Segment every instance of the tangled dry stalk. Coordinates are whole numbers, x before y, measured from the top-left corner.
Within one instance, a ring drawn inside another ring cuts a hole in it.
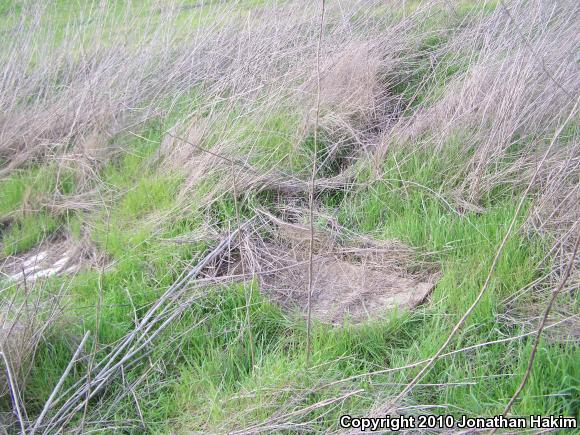
[[[172,215],[195,209],[208,216],[211,205],[234,192],[236,227],[164,293],[126,336],[117,343],[74,385],[62,392],[60,381],[40,415],[29,421],[17,391],[25,386],[26,362],[57,312],[52,308],[42,315],[43,325],[21,326],[37,316],[20,308],[1,315],[10,333],[0,338],[10,388],[21,429],[47,433],[67,428],[82,409],[126,370],[144,361],[155,338],[203,295],[209,285],[257,276],[264,288],[281,286],[272,272],[308,264],[307,296],[308,344],[310,350],[315,263],[337,246],[316,233],[315,221],[324,214],[318,197],[327,192],[352,193],[380,179],[384,160],[402,150],[406,160],[419,153],[456,153],[461,163],[448,173],[440,191],[431,193],[460,215],[484,212],[488,195],[499,189],[524,192],[480,293],[433,357],[404,367],[379,370],[364,377],[417,367],[423,368],[386,408],[393,412],[438,359],[466,350],[448,350],[448,346],[487,289],[501,251],[512,232],[518,230],[551,243],[549,273],[513,297],[555,285],[565,273],[569,290],[580,285],[574,241],[578,226],[580,148],[575,128],[580,80],[577,69],[579,37],[574,17],[580,12],[576,1],[513,0],[487,13],[484,0],[467,15],[447,1],[423,1],[401,17],[384,11],[384,1],[334,1],[320,8],[312,2],[274,3],[249,14],[239,0],[211,6],[208,16],[200,8],[195,25],[182,19],[183,5],[170,1],[153,14],[96,2],[61,28],[45,26],[57,7],[52,3],[30,2],[3,32],[5,42],[0,49],[0,163],[0,176],[7,176],[33,162],[54,161],[81,180],[73,197],[43,198],[38,205],[57,214],[71,209],[90,213],[104,206],[111,188],[103,183],[98,172],[123,151],[123,139],[148,123],[180,111],[179,120],[166,132],[153,165],[160,174],[177,173],[184,178]],[[280,231],[272,216],[252,208],[255,218],[245,223],[240,211],[253,194],[273,193],[280,214],[309,229],[309,257],[292,257],[262,235]],[[318,409],[338,405],[360,392],[343,390],[334,398],[277,416],[246,431],[308,428],[308,423],[294,423]],[[397,258],[416,259],[404,245],[363,247],[359,234],[353,252],[332,253],[368,262],[369,249],[382,265],[403,274],[404,267],[380,250],[396,251]],[[429,27],[444,10],[457,20],[456,26]],[[125,27],[117,30],[110,22],[120,13]],[[211,221],[211,239],[225,232]],[[400,174],[404,186],[422,187]],[[525,213],[525,225],[517,228],[519,213]],[[382,396],[373,409],[385,412]],[[350,376],[323,388],[353,381]],[[86,335],[70,363],[81,354]],[[386,4],[395,12],[398,1]],[[28,346],[12,346],[13,339]],[[303,146],[313,138],[313,149]],[[362,176],[370,165],[370,177]]]

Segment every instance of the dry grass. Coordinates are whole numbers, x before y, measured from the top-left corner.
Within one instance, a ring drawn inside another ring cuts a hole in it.
[[[2,300],[0,304],[0,352],[2,353],[3,369],[0,375],[0,397],[10,396],[15,410],[20,407],[19,424],[28,425],[25,405],[22,398],[22,393],[26,386],[27,381],[37,348],[47,335],[54,333],[53,329],[62,320],[63,308],[61,304],[64,288],[59,294],[48,297],[47,292],[41,284],[25,282],[2,289]]]
[[[388,309],[415,307],[426,300],[434,286],[436,277],[424,261],[420,263],[412,249],[397,241],[380,241],[349,235],[345,228],[317,228],[312,239],[308,226],[298,223],[285,222],[265,212],[261,212],[265,219],[260,230],[247,233],[241,257],[249,260],[245,268],[253,276],[257,276],[261,291],[289,310],[297,310],[303,313],[311,312],[316,320],[341,325],[348,317],[355,323],[381,316]],[[300,222],[309,214],[305,211],[293,210],[292,217]],[[308,281],[310,266],[313,271],[312,294],[308,296],[309,288]],[[311,267],[309,255],[311,240],[313,257]],[[234,275],[239,266],[233,265]]]
[[[191,271],[181,276],[142,316],[122,339],[103,351],[103,357],[69,389],[59,392],[36,426],[46,432],[66,429],[87,404],[128,369],[143,363],[155,338],[208,292],[208,286],[257,276],[263,290],[270,291],[278,302],[304,304],[307,241],[312,240],[313,259],[322,263],[312,269],[314,290],[318,279],[328,281],[320,287],[337,287],[337,279],[356,276],[355,293],[379,287],[389,272],[402,281],[393,288],[429,282],[420,300],[432,289],[430,276],[438,269],[401,242],[380,242],[339,226],[334,217],[325,216],[325,195],[348,196],[384,180],[384,161],[402,155],[401,167],[418,155],[448,155],[457,161],[436,191],[400,173],[386,185],[401,183],[402,196],[410,189],[423,189],[461,217],[484,213],[496,199],[526,192],[517,210],[525,212],[525,226],[516,226],[516,215],[510,228],[548,245],[544,275],[506,300],[505,324],[525,324],[539,312],[522,314],[514,307],[519,298],[532,294],[545,301],[546,289],[559,282],[566,264],[572,269],[564,293],[571,294],[579,287],[578,260],[571,256],[580,218],[578,172],[580,161],[576,110],[579,89],[577,2],[540,0],[500,2],[491,12],[488,1],[474,2],[470,13],[446,1],[422,1],[401,11],[399,2],[370,1],[329,2],[322,28],[315,2],[275,2],[247,9],[241,1],[211,4],[184,15],[191,6],[169,0],[156,10],[150,4],[118,6],[102,1],[69,16],[62,25],[46,26],[58,11],[55,3],[28,3],[11,17],[7,41],[0,49],[0,177],[7,177],[21,169],[50,161],[75,175],[75,195],[52,194],[29,200],[56,217],[80,212],[95,218],[124,194],[102,180],[102,171],[128,152],[123,142],[157,120],[172,120],[147,168],[156,176],[177,175],[184,180],[169,210],[146,216],[158,228],[175,217],[200,213],[207,227],[171,242],[219,242]],[[24,389],[27,365],[56,311],[38,317],[29,313],[26,302],[5,304],[1,342],[17,386]],[[333,398],[297,409],[310,391],[296,391],[290,404],[259,425],[250,425],[245,431],[308,430],[310,412],[339,406],[360,392],[349,384]],[[227,222],[215,222],[214,206],[235,195],[236,230],[226,231]],[[341,300],[333,299],[320,309],[319,318],[338,323],[342,316]],[[110,416],[116,402],[96,405],[89,417]],[[266,195],[272,210],[265,212],[251,202]],[[141,381],[135,380],[122,394],[130,397]],[[561,307],[558,319],[576,315]],[[444,345],[428,365],[447,354]],[[303,212],[311,195],[310,218]],[[242,225],[241,212],[254,216]]]
[[[9,281],[22,281],[31,283],[39,279],[60,275],[73,275],[86,268],[96,268],[107,263],[106,255],[98,250],[85,232],[78,241],[69,234],[58,234],[45,240],[33,249],[19,255],[12,255],[2,259],[0,266],[0,274]]]

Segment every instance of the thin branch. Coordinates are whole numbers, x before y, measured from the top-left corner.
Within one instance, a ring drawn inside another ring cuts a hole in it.
[[[1,353],[4,362],[9,383],[11,394],[13,401],[14,406],[18,419],[21,429],[21,434],[26,434],[26,425],[24,421],[20,405],[20,396],[19,392],[13,372],[10,364],[2,346]]]
[[[432,367],[441,356],[472,313],[478,305],[487,291],[496,268],[502,253],[515,227],[518,218],[529,193],[534,185],[540,170],[551,151],[557,139],[570,120],[574,117],[577,111],[578,101],[577,101],[566,120],[563,122],[555,133],[550,143],[527,186],[526,190],[522,193],[507,231],[495,255],[486,279],[480,291],[475,300],[456,324],[443,344],[429,361],[411,381],[396,397],[387,407],[386,412],[390,412],[404,397],[411,392],[414,387]]]
[[[54,388],[46,402],[29,435],[33,435],[41,424],[43,420],[51,406],[58,392],[62,386],[74,364],[77,360],[78,356],[84,347],[85,343],[89,337],[90,331],[87,331],[84,336],[71,359],[62,375],[57,384]]]
[[[519,386],[507,405],[502,416],[506,416],[509,412],[525,386],[531,373],[541,336],[553,305],[569,278],[573,267],[580,242],[580,236],[577,236],[572,255],[558,287],[554,290],[546,308],[537,330],[534,342],[526,370]]]
[[[306,366],[310,365],[312,346],[311,340],[312,328],[312,298],[314,274],[314,215],[313,211],[314,205],[315,180],[317,169],[318,139],[318,129],[320,110],[320,55],[324,21],[325,4],[325,0],[321,0],[321,5],[320,24],[317,47],[316,60],[317,89],[315,115],[313,156],[310,180],[309,203],[309,229],[310,233],[309,248],[308,284],[307,311],[307,332],[306,355]]]

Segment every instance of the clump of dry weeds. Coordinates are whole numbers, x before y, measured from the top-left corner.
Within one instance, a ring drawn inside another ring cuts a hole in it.
[[[98,170],[115,152],[114,138],[172,110],[183,97],[197,100],[162,140],[158,156],[159,171],[181,172],[185,179],[174,210],[209,209],[214,202],[233,193],[242,201],[251,194],[274,191],[278,208],[302,208],[309,191],[309,171],[312,153],[306,145],[317,127],[326,152],[315,171],[315,197],[328,190],[355,192],[360,168],[371,162],[379,176],[382,162],[392,151],[442,153],[457,151],[462,160],[437,195],[459,210],[482,212],[492,192],[506,186],[518,191],[530,184],[531,206],[524,229],[551,242],[551,272],[525,291],[541,291],[557,281],[569,259],[579,219],[577,174],[580,157],[576,125],[554,137],[565,122],[577,123],[577,97],[580,85],[577,69],[578,35],[574,20],[579,8],[575,1],[517,0],[499,4],[491,13],[478,7],[464,17],[446,1],[426,1],[399,17],[384,12],[384,1],[333,2],[328,5],[320,51],[320,123],[316,128],[312,109],[316,98],[317,10],[311,1],[269,5],[247,14],[237,1],[213,6],[213,13],[196,28],[181,23],[178,3],[160,9],[159,19],[143,20],[129,8],[121,10],[129,32],[118,32],[110,27],[110,6],[86,11],[93,21],[90,35],[73,20],[68,23],[65,38],[58,38],[57,29],[43,30],[54,4],[29,3],[15,22],[9,42],[0,49],[0,106],[0,177],[33,162],[56,159],[71,164],[81,184],[73,200],[56,195],[42,203],[56,213],[71,209],[91,211],[103,204],[98,191]],[[49,430],[61,428],[130,364],[137,364],[149,343],[202,294],[206,284],[258,275],[262,287],[280,301],[303,304],[305,283],[305,243],[309,238],[302,219],[274,219],[258,214],[262,220],[227,236],[188,274],[180,278],[93,370],[55,401],[55,409],[42,423]],[[376,297],[394,272],[397,278],[389,287],[419,289],[420,296],[378,301],[380,308],[399,301],[414,306],[430,292],[433,272],[407,246],[380,243],[345,231],[333,224],[314,235],[319,292],[329,287],[344,293],[320,303],[320,319],[338,323],[346,310],[359,320],[379,308],[366,306],[360,295]],[[443,9],[454,25],[441,29],[431,25]],[[276,419],[277,427],[292,428],[291,414]],[[565,290],[578,288],[579,273],[572,273]],[[19,377],[20,357],[13,356],[15,377]],[[197,293],[186,293],[195,277]],[[27,330],[14,320],[12,331]],[[272,139],[272,129],[285,130]],[[396,10],[397,2],[387,2]]]
[[[312,302],[311,311],[314,318],[328,323],[341,324],[348,318],[356,323],[383,315],[386,311],[398,308],[413,308],[426,300],[436,282],[435,265],[429,265],[425,258],[421,262],[412,249],[397,241],[380,241],[351,234],[344,228],[336,226],[332,228],[316,228],[314,245]],[[262,211],[264,219],[262,231],[248,234],[240,252],[242,257],[249,264],[244,268],[257,277],[262,292],[288,309],[306,312],[308,307],[307,286],[309,264],[308,257],[310,237],[309,228],[303,224],[306,213],[300,210],[292,210],[294,222],[287,222]]]

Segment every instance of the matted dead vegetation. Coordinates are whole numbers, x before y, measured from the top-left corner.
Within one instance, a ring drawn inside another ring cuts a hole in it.
[[[354,237],[339,228],[317,230],[315,243],[313,296],[311,309],[313,317],[324,322],[340,324],[347,320],[358,322],[380,317],[393,309],[413,308],[427,299],[435,284],[434,265],[428,265],[425,258],[421,263],[413,250],[397,241],[379,241],[368,238]],[[304,315],[307,310],[308,244],[310,239],[308,227],[297,222],[293,223],[283,221],[269,214],[263,214],[266,220],[261,230],[246,235],[240,252],[243,260],[248,263],[245,269],[257,277],[262,292],[286,308],[300,311]],[[300,211],[295,209],[292,214],[294,219],[300,219]]]
[[[77,241],[71,236],[65,236],[57,234],[45,240],[31,250],[18,254],[0,258],[0,274],[9,281],[33,282],[39,279],[63,275],[73,275],[85,268],[97,268],[107,263],[106,256],[99,252],[92,242],[86,236],[81,240]]]
[[[423,190],[465,221],[486,212],[495,191],[516,198],[524,188],[530,202],[521,226],[515,217],[511,229],[549,246],[547,257],[537,262],[542,275],[504,301],[507,308],[497,319],[506,328],[523,325],[527,335],[533,334],[541,309],[522,309],[519,298],[545,302],[571,261],[573,269],[562,292],[573,297],[580,285],[577,259],[571,254],[580,220],[578,114],[578,3],[571,0],[494,2],[480,1],[468,12],[452,1],[421,1],[399,11],[400,1],[329,1],[323,26],[319,28],[317,2],[273,2],[248,13],[237,1],[213,4],[209,18],[199,15],[200,28],[182,20],[182,11],[204,7],[169,2],[144,21],[128,8],[121,11],[126,29],[110,29],[110,14],[119,12],[105,1],[86,10],[94,36],[72,21],[63,38],[56,27],[40,31],[56,5],[30,2],[7,32],[12,36],[0,50],[0,107],[0,176],[8,176],[23,167],[55,160],[73,172],[78,185],[74,195],[53,194],[35,200],[34,205],[58,216],[71,212],[94,213],[110,205],[100,194],[107,189],[99,171],[124,151],[121,136],[138,135],[144,125],[179,111],[179,119],[162,136],[157,153],[147,162],[154,175],[178,174],[183,179],[171,210],[155,216],[157,224],[196,212],[208,219],[199,233],[169,239],[167,243],[206,243],[209,247],[155,301],[141,308],[126,334],[113,343],[92,350],[100,359],[85,369],[65,391],[57,385],[39,416],[19,415],[17,386],[26,386],[21,375],[44,329],[25,317],[5,314],[4,355],[10,355],[6,373],[15,375],[13,424],[46,433],[84,428],[85,417],[97,427],[113,418],[119,401],[136,394],[124,385],[113,401],[97,400],[109,386],[125,383],[125,371],[142,366],[144,376],[158,369],[151,362],[153,342],[217,285],[257,281],[261,292],[289,311],[307,312],[310,233],[305,209],[310,192],[317,221],[314,234],[312,316],[333,325],[382,318],[389,310],[414,308],[427,301],[439,277],[439,265],[427,253],[394,240],[382,240],[341,227],[325,210],[324,195],[348,196],[372,188],[377,181],[404,197],[410,188]],[[47,240],[29,252],[4,260],[1,270],[18,287],[42,277],[75,273],[84,265],[100,268],[104,260],[87,236],[86,241]],[[303,406],[314,389],[291,391],[285,403],[269,420],[238,430],[248,433],[271,430],[307,430],[317,428],[309,413],[340,406],[363,390],[351,388],[349,377],[334,383],[346,386],[335,397]],[[385,180],[384,161],[403,156],[396,168],[419,155],[451,155],[457,159],[437,192],[399,172]],[[553,341],[575,340],[578,328],[574,309],[563,305],[553,316]],[[236,219],[216,223],[213,207],[224,199],[234,203]],[[376,411],[399,406],[386,393],[371,391],[366,397]],[[377,374],[434,364],[428,359],[400,368],[381,368]],[[270,196],[267,211],[249,203],[261,194]],[[478,344],[438,354],[442,357],[477,348]],[[320,137],[319,156],[312,149],[312,136]],[[240,204],[248,208],[252,218],[240,217]],[[315,100],[320,102],[320,117],[314,117]],[[75,352],[62,379],[78,359]],[[126,423],[131,428],[145,426],[142,421]],[[450,25],[433,25],[443,17]],[[315,41],[321,36],[320,59]],[[315,158],[313,183],[309,171]],[[83,340],[76,351],[85,352]],[[353,375],[372,379],[374,374]]]
[[[55,294],[49,295],[43,286],[31,282],[16,285],[15,289],[9,293],[9,289],[3,288],[2,293],[3,297],[0,301],[0,356],[3,369],[0,373],[0,398],[10,397],[13,405],[13,412],[11,416],[0,411],[0,420],[4,428],[17,427],[25,414],[25,406],[23,402],[23,395],[38,346],[47,336],[53,333],[53,328],[63,319],[63,308],[61,304],[64,293],[63,289]]]
[[[397,240],[379,240],[355,235],[344,228],[336,226],[316,229],[313,316],[317,319],[326,323],[339,324],[349,320],[355,323],[382,317],[391,310],[413,308],[426,301],[438,278],[438,266],[432,261]],[[307,310],[307,290],[309,229],[303,223],[307,210],[285,208],[284,212],[295,222],[284,221],[263,210],[258,210],[260,219],[246,223],[237,240],[226,249],[200,272],[206,281],[228,279],[241,282],[256,279],[263,294],[291,312],[297,311],[303,317]]]

